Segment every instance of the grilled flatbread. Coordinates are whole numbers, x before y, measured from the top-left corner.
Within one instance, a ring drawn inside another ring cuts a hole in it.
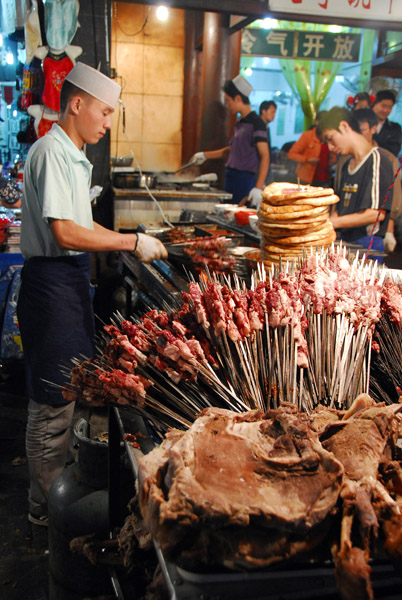
[[[298,219],[297,221],[273,221],[265,219],[259,219],[259,227],[261,231],[278,228],[285,229],[301,229],[308,228],[311,224],[312,226],[324,223],[328,221],[328,214],[326,213],[314,218],[309,218],[307,217]]]
[[[261,205],[260,208],[260,215],[265,222],[290,221],[294,221],[298,220],[302,218],[310,218],[323,215],[324,214],[329,214],[329,210],[327,206],[311,208],[307,210],[303,210],[299,211],[295,210],[295,207],[287,207],[289,212],[268,212],[265,207]]]
[[[310,211],[317,208],[324,208],[324,206],[315,206],[307,204],[301,204],[297,205],[293,204],[279,205],[272,205],[267,201],[263,201],[260,206],[260,210],[263,215],[280,214],[299,212],[306,211]]]
[[[265,187],[262,193],[263,198],[269,200],[272,198],[280,202],[286,202],[288,203],[295,199],[305,198],[313,198],[333,195],[335,191],[331,188],[325,188],[316,186],[304,185],[300,185],[284,182],[275,182]]]
[[[262,232],[262,237],[278,238],[283,237],[288,237],[296,234],[299,235],[309,234],[321,230],[325,222],[321,222],[316,224],[309,224],[301,229],[291,229],[276,227],[270,229],[268,224]]]
[[[336,233],[334,230],[325,235],[318,238],[311,238],[308,236],[295,236],[287,240],[288,244],[283,245],[279,245],[268,244],[263,247],[269,252],[274,252],[286,254],[291,254],[299,251],[303,249],[303,247],[310,246],[326,246],[332,243],[336,238]]]
[[[335,204],[339,201],[339,197],[335,194],[331,194],[331,195],[315,197],[303,198],[295,199],[291,200],[291,204],[284,203],[284,201],[279,201],[274,197],[270,197],[269,200],[263,200],[261,204],[267,204],[271,206],[283,207],[284,208],[289,205],[297,207],[298,205],[307,206],[310,208],[317,206],[326,206],[330,205]]]

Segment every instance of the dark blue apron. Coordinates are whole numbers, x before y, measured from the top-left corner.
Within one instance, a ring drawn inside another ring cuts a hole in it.
[[[256,174],[246,171],[241,171],[232,168],[226,167],[225,171],[224,190],[233,194],[232,202],[238,204],[243,198],[247,197],[251,189],[255,186],[256,180]]]
[[[61,373],[60,366],[66,366],[71,369],[71,359],[82,355],[92,357],[94,350],[93,346],[94,336],[94,321],[90,289],[90,275],[91,259],[89,253],[54,258],[46,257],[34,257],[26,261],[22,270],[20,291],[17,308],[17,313],[23,348],[26,377],[27,395],[37,402],[58,406],[68,403],[63,398],[60,390],[51,387],[41,380],[63,385],[70,380]]]

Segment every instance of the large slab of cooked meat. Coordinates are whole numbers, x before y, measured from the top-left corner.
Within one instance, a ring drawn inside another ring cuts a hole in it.
[[[312,550],[323,559],[332,553],[341,598],[345,600],[372,600],[374,596],[370,578],[370,558],[385,549],[400,574],[402,567],[402,466],[395,445],[401,434],[402,405],[387,405],[375,402],[366,394],[361,394],[348,410],[335,410],[320,406],[309,416],[287,403],[265,413],[257,410],[240,414],[217,408],[205,409],[187,432],[171,430],[163,443],[140,461],[138,485],[140,508],[146,525],[168,558],[190,569],[199,569],[202,565],[252,569],[296,559]]]
[[[217,408],[206,409],[187,432],[171,431],[160,447],[141,459],[139,467],[139,502],[144,521],[168,558],[179,562],[189,568],[197,568],[204,563],[239,568],[252,568],[264,566],[301,554],[316,546],[326,534],[332,512],[338,499],[342,483],[343,468],[340,462],[320,444],[317,433],[311,429],[308,416],[298,411],[292,405],[283,405],[278,409],[264,413],[258,410],[240,414]]]

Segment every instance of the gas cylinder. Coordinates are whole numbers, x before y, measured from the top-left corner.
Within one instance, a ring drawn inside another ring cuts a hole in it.
[[[113,590],[109,574],[106,566],[93,566],[86,557],[80,554],[73,554],[70,550],[70,543],[73,538],[94,533],[97,540],[107,540],[109,536],[108,497],[108,444],[90,439],[88,435],[91,426],[84,418],[76,423],[73,430],[75,445],[79,449],[74,463],[66,467],[53,484],[48,497],[49,581],[49,600],[82,600],[82,598],[94,598],[104,594],[112,594]]]

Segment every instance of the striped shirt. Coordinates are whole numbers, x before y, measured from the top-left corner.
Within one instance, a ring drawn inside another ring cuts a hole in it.
[[[385,236],[392,204],[392,189],[385,204],[384,203],[387,191],[393,179],[393,170],[390,161],[380,148],[373,148],[354,169],[350,168],[351,157],[342,167],[340,178],[340,187],[338,191],[340,201],[336,206],[337,211],[340,216],[363,211],[367,209],[383,209],[387,211],[386,219],[377,223],[374,234],[381,237]],[[372,225],[339,230],[341,239],[351,242],[371,234],[372,230]]]

